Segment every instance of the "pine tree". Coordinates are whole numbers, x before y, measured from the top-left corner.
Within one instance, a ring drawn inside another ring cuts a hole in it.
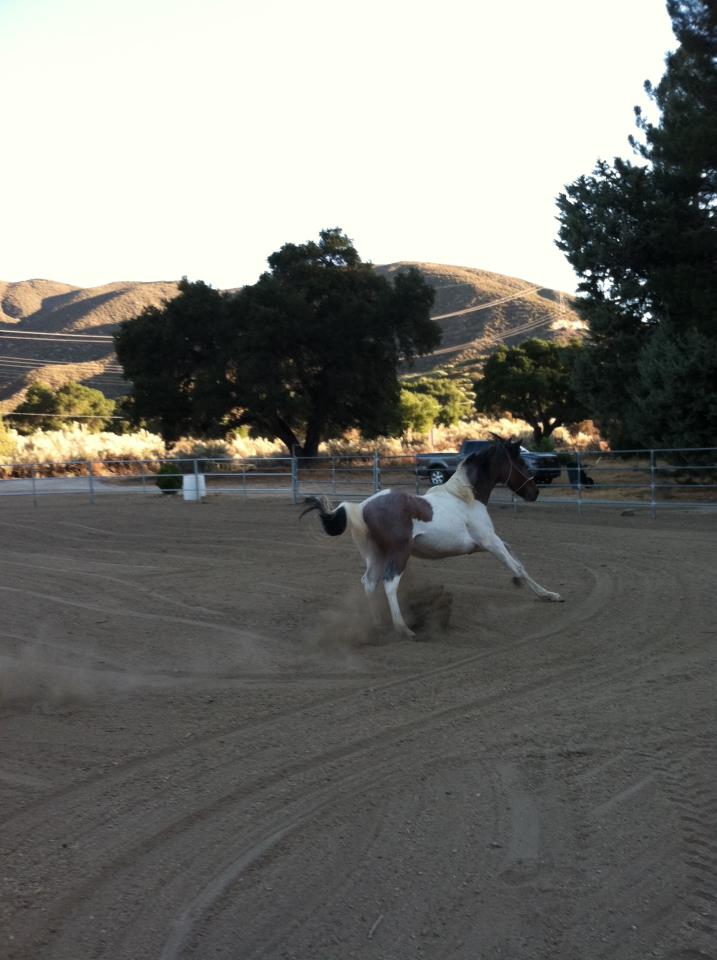
[[[673,377],[655,378],[656,363],[688,344],[708,363],[717,329],[715,318],[717,299],[717,9],[714,0],[669,0],[667,6],[679,45],[666,59],[666,70],[657,88],[646,82],[646,90],[661,114],[655,124],[636,106],[638,135],[631,137],[635,160],[600,161],[591,175],[578,177],[558,199],[560,227],[558,244],[580,277],[578,309],[589,324],[590,339],[577,369],[577,384],[594,418],[613,445],[670,445],[676,434],[662,425],[665,419],[651,415],[647,395],[655,409],[671,406],[693,441],[706,445],[716,442],[717,423],[703,412],[713,408],[681,389]],[[693,390],[704,389],[709,376],[692,376]]]

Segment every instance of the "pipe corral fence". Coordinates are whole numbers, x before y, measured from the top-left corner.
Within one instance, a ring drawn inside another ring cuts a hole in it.
[[[85,460],[45,463],[0,463],[0,495],[30,496],[37,505],[45,495],[84,495],[90,503],[111,494],[172,495],[195,502],[216,495],[288,497],[298,504],[307,495],[323,495],[335,500],[360,500],[381,489],[394,488],[422,494],[428,487],[428,481],[417,474],[415,455],[387,456],[376,452],[314,457],[275,457]],[[714,508],[717,504],[717,448],[672,449],[562,452],[561,477],[542,485],[537,505],[574,505],[579,512],[588,507],[617,507],[649,510],[653,518],[659,510]],[[522,501],[501,485],[492,494],[492,503],[511,503],[517,508]]]

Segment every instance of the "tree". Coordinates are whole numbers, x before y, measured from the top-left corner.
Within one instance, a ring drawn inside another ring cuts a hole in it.
[[[132,382],[132,391],[122,407],[135,424],[143,423],[160,432],[165,440],[174,441],[183,435],[221,436],[233,425],[232,413],[235,403],[233,387],[226,375],[227,355],[229,339],[224,295],[201,281],[189,282],[186,277],[179,282],[179,296],[164,302],[161,307],[149,306],[138,317],[122,322],[115,338],[115,349],[126,379]]]
[[[573,372],[581,347],[577,344],[562,345],[534,338],[512,348],[501,345],[483,364],[483,378],[475,383],[477,410],[496,415],[507,413],[524,420],[531,425],[536,444],[553,433],[558,426],[585,419],[585,410],[576,395],[573,385]]]
[[[417,354],[430,351],[440,343],[440,328],[429,316],[435,293],[415,268],[397,274],[393,283],[379,276],[370,264],[362,262],[351,241],[337,228],[323,231],[318,242],[286,245],[269,257],[269,268],[256,283],[235,293],[221,293],[200,282],[181,281],[178,297],[123,323],[115,340],[117,355],[134,387],[130,405],[133,418],[157,422],[164,438],[172,441],[184,433],[219,436],[238,426],[249,425],[251,432],[280,438],[289,449],[307,457],[316,455],[320,441],[356,426],[368,437],[400,429],[399,364],[411,364]]]
[[[638,376],[642,390],[626,417],[629,431],[636,435],[638,431],[645,444],[651,447],[687,448],[714,445],[717,418],[717,337],[708,337],[693,329],[667,336],[664,329],[660,329],[640,355],[638,363]],[[689,417],[685,417],[685,411],[689,411]]]
[[[255,285],[244,288],[226,303],[234,333],[230,374],[243,412],[242,418],[254,432],[279,437],[288,448],[308,457],[316,455],[320,441],[356,427],[370,438],[400,429],[400,393],[397,375],[399,364],[411,364],[415,356],[434,349],[440,341],[440,328],[429,316],[435,293],[415,268],[397,273],[393,283],[378,275],[370,264],[362,262],[350,239],[337,228],[321,231],[318,243],[287,244],[268,258],[270,268]]]
[[[443,426],[450,426],[472,415],[475,410],[475,394],[473,393],[471,381],[467,378],[451,377],[439,373],[402,380],[401,386],[403,391],[434,399],[437,405],[437,410],[433,422]]]
[[[440,406],[438,400],[429,394],[416,392],[406,389],[400,389],[400,402],[401,424],[403,431],[409,429],[417,433],[426,434],[432,429],[440,413]]]
[[[106,397],[98,390],[86,387],[76,382],[70,382],[55,390],[41,382],[30,386],[22,403],[15,409],[14,413],[32,415],[18,417],[17,428],[19,433],[28,434],[38,430],[56,430],[79,419],[91,432],[98,432],[106,428],[115,409],[114,401]]]
[[[714,443],[717,423],[698,414],[695,393],[681,389],[673,377],[656,378],[655,362],[673,355],[679,344],[704,344],[700,353],[707,361],[715,335],[715,302],[717,298],[717,65],[717,7],[712,0],[669,0],[667,6],[680,47],[667,57],[665,74],[656,89],[647,82],[646,90],[661,114],[658,124],[649,123],[640,107],[636,108],[639,136],[629,138],[638,159],[634,163],[617,157],[612,165],[600,160],[592,174],[578,178],[558,198],[560,227],[558,244],[580,277],[578,310],[588,323],[591,335],[577,369],[579,388],[592,416],[613,445],[668,444],[658,424],[666,422],[652,415],[644,399],[664,410],[672,404],[675,415],[694,439]],[[698,374],[692,385],[709,382],[707,376]]]

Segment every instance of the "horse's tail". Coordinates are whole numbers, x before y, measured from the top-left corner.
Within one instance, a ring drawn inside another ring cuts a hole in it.
[[[336,508],[332,510],[326,498],[314,496],[305,497],[304,503],[307,505],[300,515],[300,519],[307,513],[317,510],[325,532],[331,536],[339,536],[345,532],[347,524],[347,515],[345,507],[343,503]]]

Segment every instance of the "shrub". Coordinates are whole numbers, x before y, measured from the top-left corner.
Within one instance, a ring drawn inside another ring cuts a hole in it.
[[[183,481],[181,473],[181,465],[175,462],[165,462],[160,466],[156,476],[156,484],[163,492],[172,493],[177,492],[182,486]]]

